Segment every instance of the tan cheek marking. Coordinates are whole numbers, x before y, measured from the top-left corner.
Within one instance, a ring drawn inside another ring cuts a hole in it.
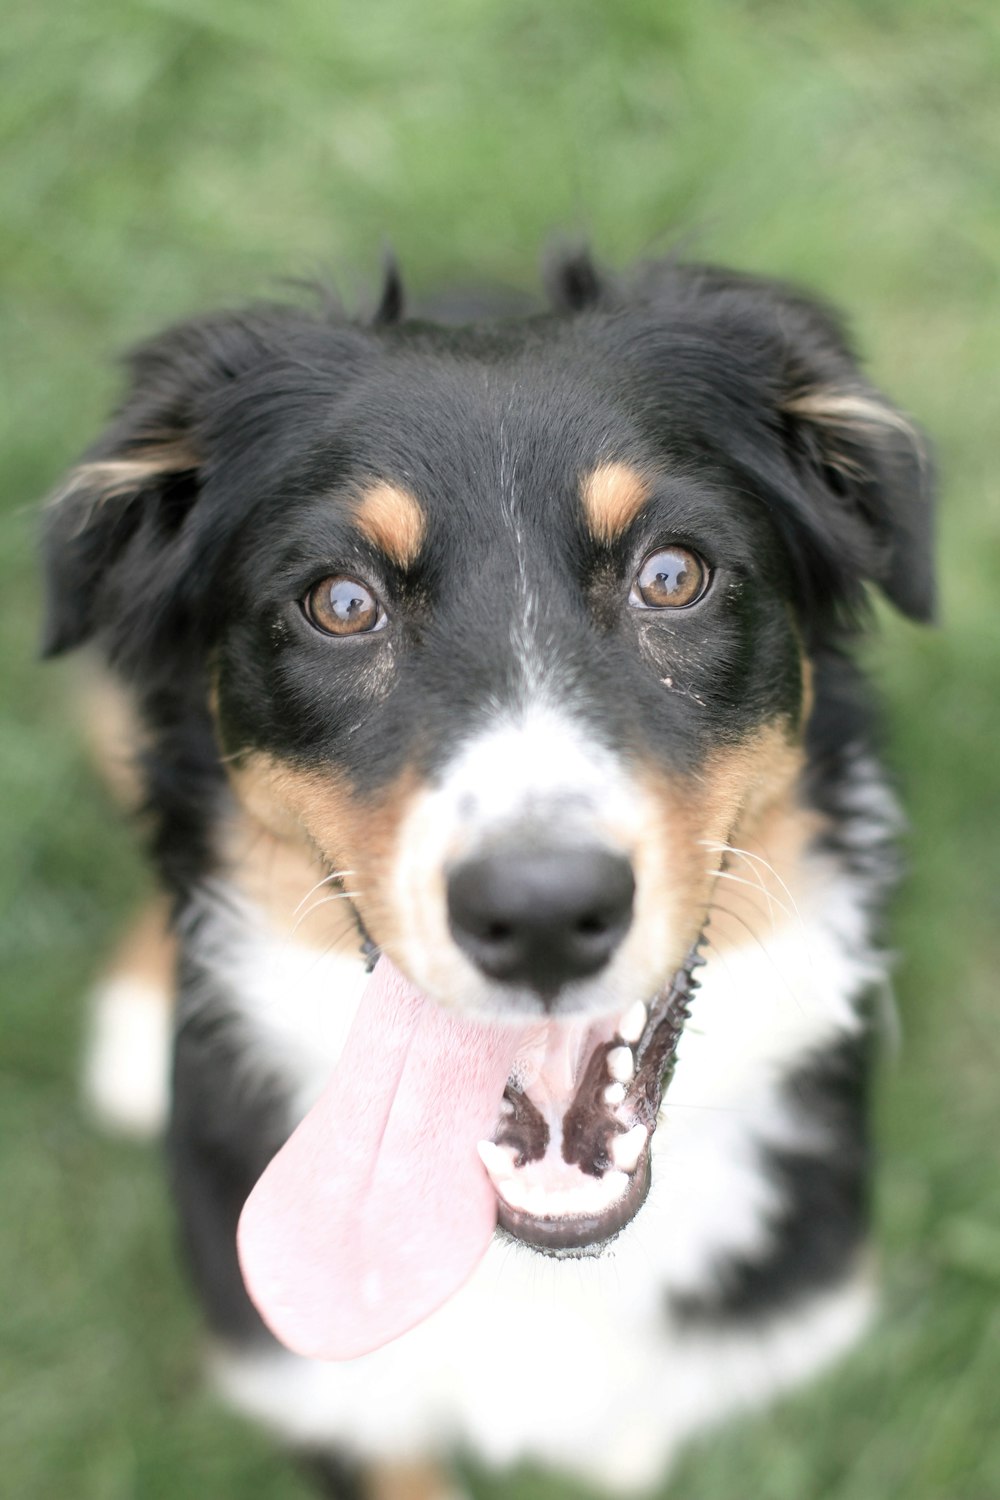
[[[277,892],[283,907],[295,887],[295,905],[328,869],[351,871],[343,882],[375,943],[393,951],[398,940],[399,917],[391,891],[400,824],[420,784],[414,773],[408,771],[369,804],[358,797],[345,776],[332,772],[301,771],[262,753],[253,753],[228,767],[231,784],[249,822],[249,836],[260,841],[257,880],[259,890]],[[255,860],[245,845],[242,856],[253,870]],[[326,920],[340,921],[339,914]]]
[[[249,901],[265,912],[274,931],[308,946],[322,948],[325,952],[358,951],[360,940],[352,906],[341,892],[354,892],[353,875],[346,871],[341,881],[328,881],[326,865],[306,839],[275,835],[242,808],[226,827],[221,852],[228,880]]]
[[[600,465],[582,479],[580,489],[583,508],[592,535],[602,543],[611,543],[627,528],[650,497],[650,487],[647,478],[635,468],[619,461]]]
[[[673,776],[655,767],[649,767],[643,780],[655,811],[650,827],[644,830],[637,853],[652,888],[652,907],[666,907],[677,913],[679,931],[687,944],[694,940],[701,926],[706,905],[713,897],[713,886],[721,855],[716,846],[732,843],[753,853],[761,828],[774,827],[791,811],[801,821],[809,817],[797,805],[797,789],[804,761],[804,750],[783,723],[761,729],[739,745],[718,752],[692,777]],[[740,926],[713,913],[711,931],[714,942],[722,925]],[[780,882],[774,879],[772,897],[785,906],[788,898],[780,895]],[[759,908],[769,915],[772,910],[764,891],[759,891]],[[744,904],[718,897],[746,919]],[[756,884],[756,874],[739,871],[734,864],[734,873]],[[722,881],[715,894],[726,889]],[[745,927],[739,937],[746,942]]]
[[[352,506],[355,523],[365,536],[401,567],[411,566],[419,555],[426,533],[426,517],[416,497],[404,488],[387,482],[380,482],[365,490]]]
[[[803,893],[803,860],[825,825],[821,813],[800,804],[794,785],[757,819],[753,827],[739,833],[731,842],[739,852],[727,857],[727,872],[736,879],[720,878],[714,895],[719,905],[712,913],[711,936],[716,948],[739,947],[753,940],[752,934],[766,947],[769,936],[776,927],[798,921],[798,903]]]

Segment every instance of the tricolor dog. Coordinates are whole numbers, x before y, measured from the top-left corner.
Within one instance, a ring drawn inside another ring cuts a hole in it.
[[[314,1459],[331,1494],[444,1495],[454,1451],[500,1466],[530,1458],[620,1493],[655,1482],[684,1438],[817,1372],[853,1343],[870,1315],[867,1091],[886,960],[878,938],[899,820],[874,747],[866,692],[851,657],[872,587],[917,621],[932,615],[929,466],[913,426],[864,379],[834,314],[794,288],[705,266],[662,263],[616,278],[571,255],[551,272],[548,311],[467,321],[407,318],[394,272],[373,318],[275,305],[186,322],[137,350],[120,412],[47,510],[48,653],[88,645],[102,663],[100,728],[127,774],[171,908],[169,938],[147,922],[100,993],[90,1082],[107,1113],[152,1117],[168,1013],[173,1055],[166,1136],[183,1242],[210,1330],[210,1367],[225,1396]]]

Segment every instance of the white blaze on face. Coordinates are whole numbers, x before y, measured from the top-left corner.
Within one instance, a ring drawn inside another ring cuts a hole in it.
[[[421,988],[440,1003],[475,1013],[537,1014],[538,998],[511,985],[500,986],[481,974],[454,943],[448,926],[446,884],[449,868],[507,839],[525,835],[553,845],[594,844],[631,859],[637,885],[632,926],[606,968],[593,978],[567,986],[566,1002],[582,1015],[617,1012],[656,991],[680,956],[673,953],[671,914],[664,899],[663,853],[647,835],[664,815],[618,754],[604,747],[588,732],[586,722],[558,709],[536,705],[521,712],[515,711],[461,746],[436,785],[418,796],[400,825],[391,897],[399,918],[400,945],[396,957]]]

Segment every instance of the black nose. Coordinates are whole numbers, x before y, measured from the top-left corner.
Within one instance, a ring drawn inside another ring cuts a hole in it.
[[[526,852],[503,851],[465,861],[453,869],[448,880],[449,919],[454,940],[479,969],[494,979],[527,985],[549,1001],[564,983],[594,974],[605,965],[630,926],[635,885],[630,861],[601,847],[578,847]]]

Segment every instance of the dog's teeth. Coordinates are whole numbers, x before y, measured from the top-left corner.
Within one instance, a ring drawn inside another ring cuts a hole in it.
[[[504,1096],[501,1100],[500,1111],[501,1115],[508,1117],[513,1115],[515,1107],[512,1100]]]
[[[624,1102],[626,1095],[626,1088],[624,1084],[619,1082],[614,1082],[605,1087],[603,1094],[604,1102],[610,1106],[617,1106]]]
[[[643,1001],[636,1001],[621,1017],[618,1024],[618,1036],[626,1043],[633,1044],[639,1041],[645,1029],[647,1021],[647,1009]]]
[[[609,1050],[607,1054],[607,1065],[609,1074],[614,1081],[621,1083],[627,1083],[632,1079],[635,1067],[635,1061],[630,1046],[619,1046]]]
[[[513,1148],[501,1146],[490,1140],[480,1140],[477,1145],[477,1151],[490,1177],[496,1181],[505,1180],[513,1175],[515,1170],[515,1155]]]
[[[631,1172],[635,1169],[647,1141],[647,1131],[642,1125],[637,1124],[625,1134],[615,1137],[611,1144],[611,1155],[615,1165],[620,1171]]]

